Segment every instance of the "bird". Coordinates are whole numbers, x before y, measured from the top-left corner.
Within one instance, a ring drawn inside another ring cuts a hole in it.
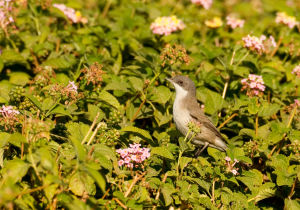
[[[191,141],[198,149],[196,150],[195,157],[197,157],[208,147],[212,147],[217,149],[221,151],[226,151],[227,147],[225,140],[217,129],[209,119],[203,112],[200,107],[197,101],[196,94],[196,88],[194,83],[188,76],[178,75],[172,78],[167,78],[168,81],[172,83],[175,88],[176,93],[175,98],[173,105],[173,119],[175,123],[178,130],[185,136],[187,135],[189,129],[187,124],[192,121],[193,121],[200,126],[200,131]]]

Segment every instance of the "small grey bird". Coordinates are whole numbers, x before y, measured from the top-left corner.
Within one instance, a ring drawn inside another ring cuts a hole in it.
[[[192,140],[192,143],[199,147],[195,154],[196,157],[200,155],[203,150],[209,146],[218,149],[222,151],[226,151],[227,147],[224,139],[220,133],[217,129],[203,112],[200,108],[196,98],[196,88],[194,82],[189,78],[185,76],[176,76],[170,79],[166,79],[174,85],[176,93],[175,100],[173,106],[173,118],[175,122],[177,129],[184,135],[186,135],[188,131],[188,123],[193,120],[199,124],[201,132],[196,135]],[[203,145],[204,146],[200,149],[199,145]]]

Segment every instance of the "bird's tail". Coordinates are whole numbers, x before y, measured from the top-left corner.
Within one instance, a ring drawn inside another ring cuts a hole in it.
[[[227,147],[228,148],[224,141],[221,139],[217,137],[214,142],[214,145],[211,144],[210,146],[220,150],[222,151],[226,151]]]

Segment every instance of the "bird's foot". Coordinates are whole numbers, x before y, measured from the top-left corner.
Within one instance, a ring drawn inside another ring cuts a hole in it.
[[[195,156],[196,159],[208,146],[210,144],[207,142],[206,141],[204,145],[201,149],[199,148],[198,148],[194,156]]]

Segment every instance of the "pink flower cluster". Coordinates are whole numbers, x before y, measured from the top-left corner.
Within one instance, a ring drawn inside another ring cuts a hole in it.
[[[18,116],[21,113],[17,110],[16,110],[11,106],[5,106],[3,105],[0,109],[1,116],[0,117],[0,124],[3,124],[6,130],[14,130],[16,123],[19,121]]]
[[[150,28],[154,34],[164,35],[168,35],[172,33],[173,32],[184,29],[185,28],[185,24],[175,16],[169,16],[171,17],[162,16],[164,17],[159,17],[155,19],[155,21],[151,24]]]
[[[190,1],[194,4],[203,6],[205,9],[209,9],[211,6],[213,2],[213,0],[192,0]]]
[[[293,28],[300,23],[298,22],[297,22],[295,17],[291,16],[289,16],[284,12],[280,12],[276,14],[276,18],[275,21],[277,23],[281,23],[288,26],[288,27],[292,29]]]
[[[69,83],[66,87],[66,91],[70,92],[74,92],[78,93],[77,90],[78,88],[73,80],[72,83],[70,80]]]
[[[6,33],[7,26],[12,23],[14,22],[14,20],[12,16],[11,17],[12,5],[12,0],[0,0],[0,26]]]
[[[252,51],[255,51],[260,54],[265,50],[264,47],[262,40],[260,38],[253,36],[247,35],[247,36],[242,38],[242,39],[244,43],[244,47],[245,47]]]
[[[118,161],[118,165],[121,166],[125,165],[126,167],[130,168],[137,167],[145,160],[150,157],[150,149],[148,148],[140,148],[141,144],[136,144],[130,144],[130,147],[125,149],[119,149],[116,151],[120,156],[121,159]]]
[[[300,65],[298,65],[293,69],[292,74],[294,74],[298,77],[300,78]]]
[[[80,23],[80,22],[84,24],[87,23],[87,19],[83,17],[82,16],[80,12],[78,11],[76,11],[72,8],[65,6],[67,5],[61,4],[53,4],[54,7],[60,10],[74,23]]]
[[[237,27],[243,28],[245,20],[239,19],[236,18],[231,16],[228,16],[226,17],[227,23],[225,24],[229,25],[232,29],[239,28]]]
[[[265,89],[264,80],[263,82],[262,76],[255,75],[253,74],[249,74],[248,78],[242,79],[241,82],[243,86],[242,89],[242,91],[245,90],[248,92],[246,94],[251,97],[255,96],[259,96],[263,94],[263,92]]]
[[[231,172],[232,174],[236,176],[236,175],[240,174],[238,172],[238,168],[233,167],[237,164],[236,163],[240,162],[236,159],[235,158],[233,163],[231,163],[231,158],[227,156],[225,158],[226,163],[227,171]]]
[[[273,36],[269,36],[268,40],[265,35],[261,35],[259,38],[255,36],[253,36],[247,35],[247,36],[242,38],[244,44],[244,48],[245,47],[252,51],[256,51],[259,54],[265,53],[269,53],[272,49],[273,47],[274,49],[277,45]]]

